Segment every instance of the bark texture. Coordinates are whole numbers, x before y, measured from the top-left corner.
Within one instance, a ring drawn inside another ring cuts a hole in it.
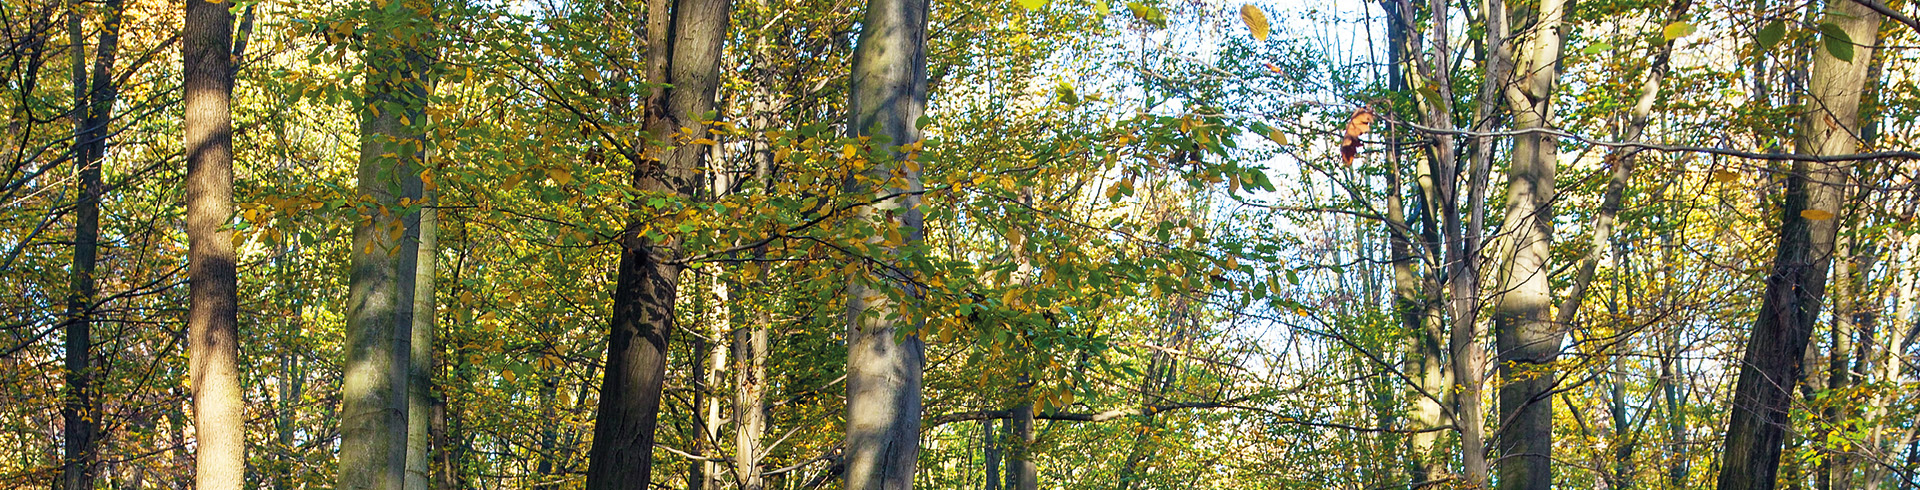
[[[1769,490],[1775,487],[1784,439],[1791,422],[1788,416],[1793,390],[1804,374],[1803,358],[1825,297],[1829,269],[1833,256],[1841,196],[1850,174],[1845,163],[1796,162],[1787,176],[1787,188],[1775,258],[1765,288],[1763,302],[1741,364],[1731,408],[1718,483],[1720,490]],[[1796,142],[1798,153],[1805,155],[1836,155],[1853,153],[1857,149],[1861,93],[1883,17],[1858,2],[1831,2],[1822,22],[1829,22],[1844,30],[1856,45],[1850,61],[1840,59],[1823,49],[1816,49],[1807,88],[1811,100],[1802,116]]]
[[[100,202],[103,189],[101,168],[112,111],[117,95],[113,80],[122,10],[121,0],[108,0],[105,4],[106,17],[98,37],[91,78],[86,69],[81,4],[76,1],[69,4],[69,41],[73,47],[71,61],[73,99],[74,139],[71,155],[77,168],[79,190],[76,194],[72,265],[64,330],[66,383],[62,410],[64,447],[60,487],[66,490],[93,490],[96,468],[99,413],[93,382],[99,377],[93,362],[92,323],[98,300],[95,275],[98,255]]]
[[[407,462],[410,375],[422,186],[421,174],[425,143],[420,127],[424,125],[429,62],[426,54],[431,32],[425,0],[393,1],[368,12],[365,17],[379,35],[365,41],[366,78],[361,116],[361,150],[357,186],[366,203],[360,206],[361,219],[354,229],[347,322],[347,359],[343,381],[339,486],[349,490],[404,490]]]
[[[1499,390],[1500,435],[1495,444],[1500,454],[1498,487],[1504,490],[1547,490],[1552,484],[1551,462],[1553,411],[1550,395],[1559,378],[1552,364],[1558,357],[1564,329],[1553,320],[1549,262],[1552,248],[1557,153],[1556,138],[1534,131],[1517,136],[1513,148],[1502,231],[1508,240],[1493,321],[1502,383]],[[1516,131],[1549,128],[1565,28],[1566,0],[1542,0],[1536,5],[1510,7],[1522,39],[1515,53],[1513,82],[1503,88]]]
[[[585,484],[589,490],[650,488],[652,477],[654,432],[664,380],[668,336],[674,327],[674,308],[682,266],[676,262],[682,253],[680,239],[669,237],[657,240],[644,234],[637,216],[648,211],[637,206],[623,236],[604,374]],[[699,118],[714,109],[719,79],[719,62],[730,0],[658,0],[649,3],[649,74],[669,85],[649,99],[649,132],[656,137],[672,137],[677,134],[703,134],[706,128]],[[686,144],[647,152],[649,157],[635,161],[634,185],[643,192],[685,199],[691,197],[700,182],[698,172],[708,152],[706,145]]]
[[[432,372],[436,363],[437,305],[435,293],[437,264],[438,212],[429,206],[420,211],[410,338],[410,356],[408,366],[408,400],[405,490],[428,490],[431,486],[431,423],[435,401],[432,384]],[[423,183],[424,205],[436,205],[436,194]]]
[[[195,420],[195,489],[200,490],[240,490],[245,482],[245,414],[238,369],[237,294],[236,258],[231,229],[225,229],[233,214],[233,169],[230,101],[233,87],[231,2],[223,1],[187,1],[183,45],[185,108],[184,127],[187,162],[186,197],[190,301],[188,319],[191,385]]]
[[[859,210],[857,219],[867,220],[879,228],[897,228],[905,243],[903,248],[876,246],[882,253],[878,265],[869,265],[870,273],[849,278],[847,289],[848,354],[847,377],[847,413],[844,490],[903,490],[911,488],[919,449],[924,345],[915,332],[923,320],[905,304],[918,295],[901,271],[889,267],[918,245],[923,234],[919,192],[922,188],[918,163],[898,147],[921,141],[917,121],[925,112],[927,92],[925,43],[928,7],[926,0],[869,0],[855,51],[850,88],[848,130],[851,137],[871,136],[873,165],[849,181],[849,192],[857,197],[870,194],[886,198]]]

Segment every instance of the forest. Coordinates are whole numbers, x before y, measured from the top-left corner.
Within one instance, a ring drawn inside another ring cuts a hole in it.
[[[0,306],[0,488],[72,490],[941,489],[998,490],[1543,489],[1920,490],[1920,4],[1886,0],[0,0]]]

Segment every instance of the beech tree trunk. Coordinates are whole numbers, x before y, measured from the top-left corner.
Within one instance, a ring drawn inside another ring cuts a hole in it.
[[[868,272],[849,277],[846,289],[848,326],[847,403],[844,490],[910,490],[919,450],[924,345],[916,332],[924,320],[908,306],[918,295],[905,273],[888,267],[909,262],[902,257],[918,247],[923,234],[919,192],[922,188],[919,167],[910,151],[901,151],[901,145],[917,145],[921,140],[917,122],[926,110],[927,84],[925,45],[928,7],[927,0],[869,0],[855,51],[850,87],[848,134],[855,137],[870,136],[872,167],[849,181],[849,194],[891,196],[858,210],[858,219],[871,221],[879,230],[897,229],[904,242],[898,247],[878,245],[880,264],[862,268]]]
[[[233,215],[232,135],[230,101],[233,87],[231,2],[217,0],[187,2],[183,44],[185,108],[184,127],[187,162],[186,219],[188,240],[190,304],[188,318],[188,336],[196,447],[195,488],[199,490],[240,490],[245,482],[245,415],[238,366],[236,259],[231,229],[225,229]]]
[[[394,1],[365,14],[376,35],[365,41],[366,78],[361,116],[361,151],[357,190],[371,201],[359,207],[361,218],[354,230],[347,323],[347,360],[343,380],[339,486],[348,490],[404,490],[407,477],[408,428],[414,309],[422,197],[421,169],[425,150],[424,127],[429,62],[426,54],[432,33],[425,0]]]
[[[1499,389],[1500,435],[1495,444],[1500,454],[1498,487],[1504,490],[1545,490],[1551,487],[1553,406],[1550,395],[1559,380],[1552,363],[1558,358],[1564,329],[1553,320],[1549,262],[1552,249],[1557,145],[1554,137],[1535,132],[1516,136],[1509,173],[1506,213],[1501,231],[1509,239],[1493,318],[1502,384]],[[1516,130],[1549,128],[1564,32],[1565,0],[1542,0],[1535,11],[1515,4],[1513,18],[1522,23],[1515,31],[1526,33],[1516,53],[1514,82],[1504,90]]]
[[[1735,387],[1718,484],[1720,490],[1771,490],[1775,485],[1792,402],[1792,390],[1803,378],[1803,359],[1826,292],[1828,271],[1833,255],[1841,195],[1850,175],[1847,164],[1834,162],[1795,162],[1787,176],[1787,191],[1772,272],[1767,279],[1762,305],[1743,357]],[[1856,45],[1850,60],[1837,59],[1826,49],[1816,49],[1807,89],[1812,100],[1802,117],[1796,143],[1798,154],[1815,156],[1850,154],[1857,150],[1859,103],[1871,55],[1877,42],[1881,16],[1859,2],[1831,2],[1823,21],[1841,28]]]
[[[674,308],[682,265],[676,263],[681,254],[681,239],[669,236],[657,239],[643,234],[638,219],[630,220],[621,240],[621,250],[603,378],[586,481],[588,490],[645,489],[651,487],[654,434],[664,379],[668,336],[674,327]],[[648,100],[648,132],[656,138],[668,138],[683,131],[702,135],[707,128],[700,119],[715,107],[721,49],[726,30],[730,0],[657,0],[649,3],[649,72],[654,80],[670,84]],[[638,190],[684,199],[691,198],[700,181],[698,172],[709,151],[705,145],[660,141],[668,145],[635,162],[633,179]],[[636,216],[642,205],[635,202]]]
[[[437,205],[437,194],[423,181],[422,191],[425,208],[419,211],[418,246],[412,304],[409,370],[405,490],[428,490],[432,486],[430,453],[432,449],[431,424],[435,402],[432,383],[432,372],[436,364],[437,306],[435,293],[437,262],[438,212],[430,206]]]

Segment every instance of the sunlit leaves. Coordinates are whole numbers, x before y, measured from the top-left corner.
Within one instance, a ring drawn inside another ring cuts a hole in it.
[[[1692,34],[1698,30],[1696,26],[1690,23],[1682,21],[1677,21],[1667,24],[1663,29],[1663,40],[1669,42]]]
[[[1259,41],[1264,41],[1268,38],[1270,26],[1266,14],[1257,6],[1250,4],[1244,4],[1240,10],[1240,15],[1243,22],[1249,29],[1253,37]]]
[[[1819,25],[1820,38],[1825,51],[1833,57],[1844,62],[1852,62],[1854,55],[1854,43],[1847,32],[1836,23],[1823,23]]]
[[[1164,12],[1154,6],[1138,1],[1127,2],[1127,7],[1132,14],[1138,19],[1146,23],[1155,27],[1164,29],[1167,25],[1167,18]]]

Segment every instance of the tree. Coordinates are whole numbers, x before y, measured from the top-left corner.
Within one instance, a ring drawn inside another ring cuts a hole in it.
[[[233,89],[231,2],[196,1],[187,3],[182,55],[185,65],[185,146],[187,150],[187,229],[189,244],[190,308],[188,326],[194,404],[196,452],[195,487],[200,490],[239,490],[245,483],[245,418],[238,362],[237,293],[236,257],[229,226],[233,213],[232,137],[230,100]]]
[[[433,34],[430,0],[375,2],[366,10],[364,93],[360,111],[360,156],[357,182],[359,222],[354,226],[345,369],[343,384],[339,486],[354,490],[404,490],[407,480],[413,325],[423,199],[421,174],[426,141],[423,131],[429,94],[429,48]]]
[[[925,0],[869,0],[856,46],[849,89],[847,133],[867,145],[867,168],[849,178],[846,193],[856,196],[873,195],[875,203],[858,209],[857,221],[875,231],[867,243],[879,245],[879,259],[861,265],[848,279],[846,290],[848,337],[844,489],[850,490],[904,490],[912,488],[919,447],[925,345],[917,334],[925,315],[914,310],[918,293],[909,272],[923,236],[921,166],[914,159],[921,142],[919,125],[927,104],[926,44],[928,4]],[[883,236],[901,237],[882,244]]]
[[[1502,384],[1499,395],[1501,428],[1498,436],[1500,488],[1507,490],[1543,490],[1552,487],[1553,388],[1561,382],[1552,365],[1560,353],[1564,327],[1553,320],[1549,262],[1553,243],[1554,202],[1560,198],[1555,191],[1558,139],[1538,132],[1550,125],[1566,26],[1564,20],[1571,2],[1548,0],[1533,6],[1509,4],[1508,9],[1524,36],[1515,55],[1512,86],[1501,88],[1517,131],[1531,131],[1517,136],[1512,153],[1503,230],[1508,240],[1493,318]]]
[[[70,156],[78,174],[72,262],[65,325],[65,347],[66,393],[62,412],[64,427],[63,489],[68,490],[91,490],[95,485],[98,430],[101,423],[94,382],[101,377],[94,362],[93,318],[100,303],[95,275],[99,250],[100,206],[104,188],[101,167],[117,95],[114,74],[122,12],[121,0],[110,0],[105,4],[106,14],[97,42],[91,78],[86,70],[82,15],[78,1],[67,5],[74,106],[69,117],[75,121]]]
[[[634,196],[632,215],[620,239],[621,255],[614,294],[606,362],[587,476],[587,489],[644,488],[650,485],[653,465],[654,437],[664,380],[668,337],[675,325],[675,306],[683,264],[683,238],[643,229],[645,214],[663,212],[665,206],[648,205],[642,197],[662,197],[685,206],[698,188],[698,174],[710,149],[696,140],[704,139],[708,114],[713,111],[720,80],[719,64],[731,0],[678,0],[667,11],[666,2],[650,2],[654,19],[671,18],[671,27],[662,33],[658,22],[649,23],[648,70],[665,83],[647,103],[649,112],[660,114],[647,122],[647,133],[662,147],[658,158],[645,157],[633,161],[633,184],[642,194]]]
[[[1773,262],[1751,335],[1743,355],[1733,396],[1718,482],[1719,490],[1769,490],[1776,484],[1793,392],[1804,373],[1803,359],[1822,306],[1837,233],[1840,207],[1852,170],[1846,162],[1825,160],[1818,157],[1854,154],[1857,150],[1861,94],[1883,17],[1862,2],[1833,2],[1827,5],[1822,21],[1834,28],[1822,32],[1826,48],[1815,51],[1807,88],[1811,100],[1800,116],[1796,145],[1797,154],[1810,158],[1796,159],[1786,177],[1786,191]]]

